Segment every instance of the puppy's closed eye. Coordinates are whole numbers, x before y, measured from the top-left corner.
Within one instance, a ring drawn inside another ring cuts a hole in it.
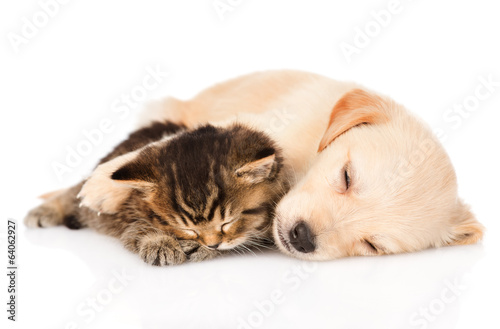
[[[344,180],[346,188],[346,192],[348,190],[351,184],[351,179],[349,175],[347,167],[345,167],[344,170]]]
[[[350,162],[349,162],[344,165],[344,166],[338,173],[336,178],[334,178],[332,184],[334,188],[338,193],[343,194],[347,192],[351,186],[352,184],[352,180],[351,167]]]
[[[374,244],[370,241],[366,239],[362,241],[362,242],[367,251],[372,254],[378,254],[379,252],[379,248]]]

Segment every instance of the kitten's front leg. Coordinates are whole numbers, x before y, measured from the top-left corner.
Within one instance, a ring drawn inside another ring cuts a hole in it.
[[[157,266],[176,265],[184,263],[187,259],[186,255],[175,238],[167,235],[163,235],[151,234],[143,237],[139,243],[139,255],[146,263]]]
[[[163,232],[139,225],[135,225],[133,224],[124,232],[120,239],[124,244],[126,248],[138,254],[148,264],[157,266],[176,265],[186,262],[187,257],[176,238]]]
[[[187,257],[190,262],[198,262],[211,259],[216,257],[224,253],[224,251],[211,250],[203,246],[196,241],[192,240],[180,240],[179,243],[182,249],[187,256]]]
[[[48,227],[60,225],[65,225],[70,228],[75,229],[87,225],[78,220],[78,200],[76,197],[83,183],[80,183],[72,187],[48,193],[41,197],[45,200],[41,205],[31,210],[26,216],[24,220],[25,225],[29,227]]]

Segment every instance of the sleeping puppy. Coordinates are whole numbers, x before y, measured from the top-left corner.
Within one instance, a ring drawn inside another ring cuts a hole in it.
[[[318,153],[306,175],[279,203],[274,224],[274,234],[276,242],[282,251],[299,258],[311,260],[327,260],[346,256],[390,254],[415,251],[431,247],[471,244],[482,238],[483,229],[466,206],[457,196],[457,183],[453,167],[446,153],[428,127],[409,113],[404,107],[385,97],[357,88],[345,94],[334,106],[329,119],[328,127],[319,144]]]
[[[270,71],[256,73],[234,79],[207,89],[188,102],[170,98],[152,105],[143,115],[143,124],[160,119],[166,119],[192,127],[209,122],[224,126],[238,122],[266,131],[283,150],[284,163],[293,173],[289,178],[292,189],[278,204],[273,229],[276,244],[284,253],[307,260],[324,260],[357,255],[375,255],[417,251],[425,248],[475,243],[482,238],[483,229],[466,206],[457,196],[457,183],[453,167],[443,148],[427,126],[394,101],[353,83],[339,82],[316,74],[294,71]]]

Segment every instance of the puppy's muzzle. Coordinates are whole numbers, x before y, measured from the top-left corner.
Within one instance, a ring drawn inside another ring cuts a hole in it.
[[[300,252],[305,253],[313,252],[315,250],[316,246],[314,241],[314,237],[308,225],[304,221],[300,221],[295,224],[289,233],[289,238],[290,242],[295,249]]]

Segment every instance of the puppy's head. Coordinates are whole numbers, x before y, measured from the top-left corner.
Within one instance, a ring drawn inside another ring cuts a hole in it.
[[[431,247],[474,243],[482,237],[483,228],[457,196],[457,185],[454,170],[446,153],[438,141],[424,124],[411,115],[400,105],[386,98],[356,88],[345,94],[333,108],[328,127],[320,144],[317,158],[306,175],[278,204],[274,226],[275,240],[281,250],[300,258],[314,260],[326,260],[345,256],[386,254],[415,251]]]

